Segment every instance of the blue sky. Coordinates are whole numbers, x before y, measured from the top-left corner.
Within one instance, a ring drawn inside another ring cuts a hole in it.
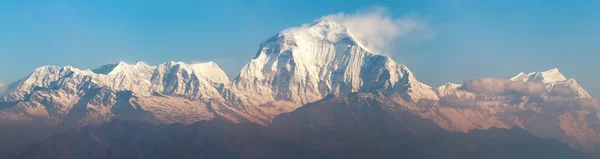
[[[0,69],[0,84],[14,81],[27,75],[35,68],[44,65],[72,65],[79,68],[94,68],[103,64],[121,61],[132,62],[143,61],[155,65],[171,60],[189,62],[215,61],[231,76],[235,76],[237,72],[256,52],[261,41],[283,29],[309,23],[323,16],[342,12],[350,14],[376,6],[387,9],[386,15],[392,18],[411,17],[427,25],[429,31],[435,33],[434,37],[416,42],[397,42],[393,44],[390,54],[397,62],[407,64],[420,80],[435,87],[449,81],[460,83],[467,79],[482,77],[508,77],[520,72],[541,71],[557,67],[568,77],[573,77],[594,96],[600,96],[600,47],[600,12],[596,11],[600,6],[600,1],[588,0],[575,1],[557,0],[551,2],[539,0],[520,1],[446,0],[418,0],[413,1],[391,0],[371,0],[367,1],[335,0],[324,1],[316,0],[293,1],[255,0],[182,1],[149,2],[141,0],[120,1],[116,0],[89,1],[49,0],[5,0],[0,3]]]

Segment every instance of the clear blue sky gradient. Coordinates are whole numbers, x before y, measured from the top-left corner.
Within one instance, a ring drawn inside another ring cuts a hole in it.
[[[29,74],[34,68],[45,65],[70,65],[84,69],[97,67],[103,64],[121,61],[132,62],[143,61],[155,65],[171,60],[189,62],[215,61],[232,77],[237,75],[237,71],[256,53],[259,43],[283,29],[311,22],[322,16],[340,12],[351,13],[374,6],[386,7],[392,17],[413,15],[427,22],[437,36],[433,39],[415,44],[397,44],[392,55],[396,61],[408,65],[420,80],[435,87],[449,81],[460,83],[467,79],[482,77],[508,77],[520,72],[541,71],[557,67],[568,77],[573,77],[594,96],[600,96],[600,14],[600,1],[594,0],[571,1],[565,0],[544,1],[540,0],[514,0],[494,1],[472,0],[416,0],[412,1],[392,0],[330,0],[326,1],[314,0],[292,1],[257,0],[177,1],[148,2],[144,0],[80,0],[5,0],[0,3],[0,83],[15,81]]]

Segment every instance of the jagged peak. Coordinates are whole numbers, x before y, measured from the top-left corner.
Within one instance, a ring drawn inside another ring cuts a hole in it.
[[[540,80],[545,83],[550,83],[554,82],[565,81],[566,79],[566,77],[556,68],[552,68],[554,69],[546,70],[548,71],[529,73],[531,74],[529,78],[531,79],[529,80]]]

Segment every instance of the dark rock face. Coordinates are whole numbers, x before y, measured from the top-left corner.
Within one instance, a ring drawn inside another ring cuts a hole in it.
[[[59,158],[63,159],[96,158],[266,158],[364,158],[461,159],[519,159],[544,158],[569,159],[592,158],[558,141],[535,138],[524,130],[518,128],[508,129],[494,129],[472,131],[466,134],[446,131],[427,119],[423,119],[404,107],[372,94],[352,94],[346,97],[338,97],[328,98],[309,104],[290,113],[278,116],[269,127],[246,123],[236,124],[220,119],[187,125],[178,124],[156,125],[142,122],[115,120],[102,125],[88,126],[51,137],[44,141],[11,152],[2,158]]]

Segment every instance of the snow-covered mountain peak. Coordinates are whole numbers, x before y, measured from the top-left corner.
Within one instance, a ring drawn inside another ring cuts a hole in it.
[[[573,78],[568,79],[556,68],[545,71],[528,73],[526,74],[522,72],[508,79],[512,81],[525,82],[542,82],[546,87],[547,91],[554,95],[559,94],[563,96],[569,96],[577,98],[591,98],[587,91],[582,88]]]
[[[562,81],[566,80],[565,76],[556,68],[545,71],[539,73],[535,73],[535,76],[532,78],[543,81],[544,83],[548,83]]]
[[[240,90],[254,92],[249,95],[265,97],[264,99],[259,99],[259,103],[276,100],[291,101],[298,104],[303,104],[321,99],[329,94],[342,95],[360,91],[378,91],[390,94],[395,93],[403,95],[411,100],[416,101],[423,98],[432,99],[438,99],[432,88],[417,81],[411,71],[405,66],[394,62],[391,58],[373,53],[367,49],[342,25],[329,20],[323,20],[310,25],[286,29],[261,44],[256,57],[246,64],[234,82],[234,87]]]
[[[523,73],[522,72],[511,78],[510,79],[514,81],[521,81],[525,82],[530,81],[540,81],[544,83],[553,83],[567,80],[565,76],[556,68],[554,68],[549,70],[540,72],[532,72],[527,74]]]
[[[68,65],[68,66],[61,67],[52,65],[48,65],[36,68],[30,75],[25,78],[20,80],[16,84],[12,89],[19,90],[28,91],[36,87],[45,87],[49,86],[51,82],[55,81],[64,76],[72,74],[75,72],[86,74],[91,74],[90,70],[83,70],[83,71]],[[15,91],[11,90],[9,91]]]
[[[299,27],[295,27],[286,29],[280,32],[274,36],[262,43],[262,46],[282,45],[280,46],[284,47],[308,47],[316,45],[331,45],[329,44],[353,45],[357,46],[364,50],[369,50],[358,40],[354,37],[350,30],[340,24],[330,20],[322,20],[309,25],[303,25]]]

